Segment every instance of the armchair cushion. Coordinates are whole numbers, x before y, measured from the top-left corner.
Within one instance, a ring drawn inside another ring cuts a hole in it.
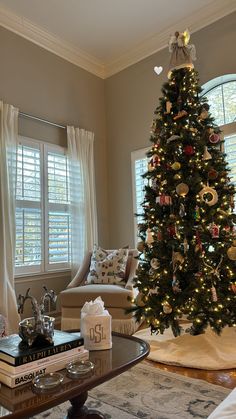
[[[88,284],[108,284],[125,285],[126,283],[125,279],[127,259],[128,257],[128,249],[126,248],[115,250],[109,252],[99,247],[95,246],[91,257],[90,270],[86,282]]]
[[[106,309],[115,308],[123,308],[124,310],[132,304],[128,302],[128,298],[133,299],[134,295],[133,291],[124,288],[117,285],[103,284],[95,284],[93,285],[86,285],[71,289],[66,290],[61,293],[61,297],[62,305],[68,307],[78,307],[82,308],[85,302],[93,300],[100,295],[104,303]]]

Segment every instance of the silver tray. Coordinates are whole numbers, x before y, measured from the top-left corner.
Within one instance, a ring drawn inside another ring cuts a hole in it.
[[[71,378],[75,378],[82,377],[86,375],[88,375],[92,373],[94,369],[94,365],[91,361],[87,360],[82,360],[80,361],[74,361],[69,363],[66,368],[68,374]]]
[[[59,385],[63,382],[64,377],[61,373],[55,372],[51,372],[53,373],[40,374],[34,377],[32,381],[32,383],[33,387],[39,391],[45,392],[53,389]]]

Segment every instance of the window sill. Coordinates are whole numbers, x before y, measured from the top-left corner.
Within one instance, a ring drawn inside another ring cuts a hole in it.
[[[71,270],[69,269],[67,270],[62,271],[58,271],[43,273],[31,273],[23,275],[15,275],[15,283],[25,283],[29,282],[36,281],[48,280],[56,278],[62,278],[69,277],[71,273]]]

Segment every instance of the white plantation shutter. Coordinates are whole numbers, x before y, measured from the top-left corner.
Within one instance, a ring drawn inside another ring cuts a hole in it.
[[[58,263],[56,264],[62,263],[66,263],[70,262],[70,239],[71,233],[70,218],[68,212],[59,212],[53,211],[49,212],[48,219],[48,230],[49,234],[48,243],[48,254],[49,264]]]
[[[227,158],[227,161],[229,165],[230,170],[230,174],[229,175],[231,180],[234,184],[236,187],[236,133],[231,135],[226,135],[224,139],[225,140],[224,145],[224,150],[226,154]],[[235,204],[234,213],[236,210],[236,196],[234,198]]]
[[[141,205],[144,199],[144,188],[147,181],[141,176],[147,171],[148,163],[148,158],[145,156],[149,148],[144,148],[131,153],[132,172],[133,190],[133,210],[134,214],[139,214],[143,213],[142,205]],[[142,222],[142,215],[136,216],[134,215],[134,227],[135,245],[137,242],[137,225]]]
[[[42,259],[42,253],[41,236],[42,232],[41,219],[41,211],[37,209],[29,208],[16,208],[16,252],[15,265],[16,267],[37,265],[41,265]]]
[[[44,272],[65,269],[70,267],[71,253],[71,225],[69,212],[70,198],[70,192],[68,162],[65,151],[62,147],[49,145],[22,137],[17,152],[17,174],[16,197],[16,247],[15,260],[16,274],[20,275],[24,274]]]
[[[144,191],[145,181],[142,176],[147,170],[147,158],[143,158],[135,161],[135,180],[136,200],[136,212],[137,214],[141,214],[143,212],[142,205],[141,205],[144,199]],[[141,223],[142,221],[142,216],[140,215],[138,216],[137,217],[137,223]]]
[[[46,150],[47,158],[47,177],[48,181],[47,186],[47,193],[48,203],[47,201],[48,213],[47,221],[48,223],[47,238],[48,246],[47,259],[48,269],[54,267],[59,268],[66,267],[71,259],[71,224],[69,212],[70,197],[69,184],[69,178],[68,159],[66,155],[47,148]]]
[[[25,141],[25,144],[19,143],[17,150],[17,172],[16,195],[16,241],[15,264],[18,274],[24,272],[27,266],[27,272],[40,272],[42,269],[42,223],[41,200],[41,152],[39,146],[36,145],[32,146],[30,142]]]

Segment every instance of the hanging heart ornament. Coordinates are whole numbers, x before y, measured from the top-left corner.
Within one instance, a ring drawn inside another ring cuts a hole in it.
[[[161,66],[155,66],[154,68],[154,72],[158,75],[160,75],[163,70],[163,67]]]

